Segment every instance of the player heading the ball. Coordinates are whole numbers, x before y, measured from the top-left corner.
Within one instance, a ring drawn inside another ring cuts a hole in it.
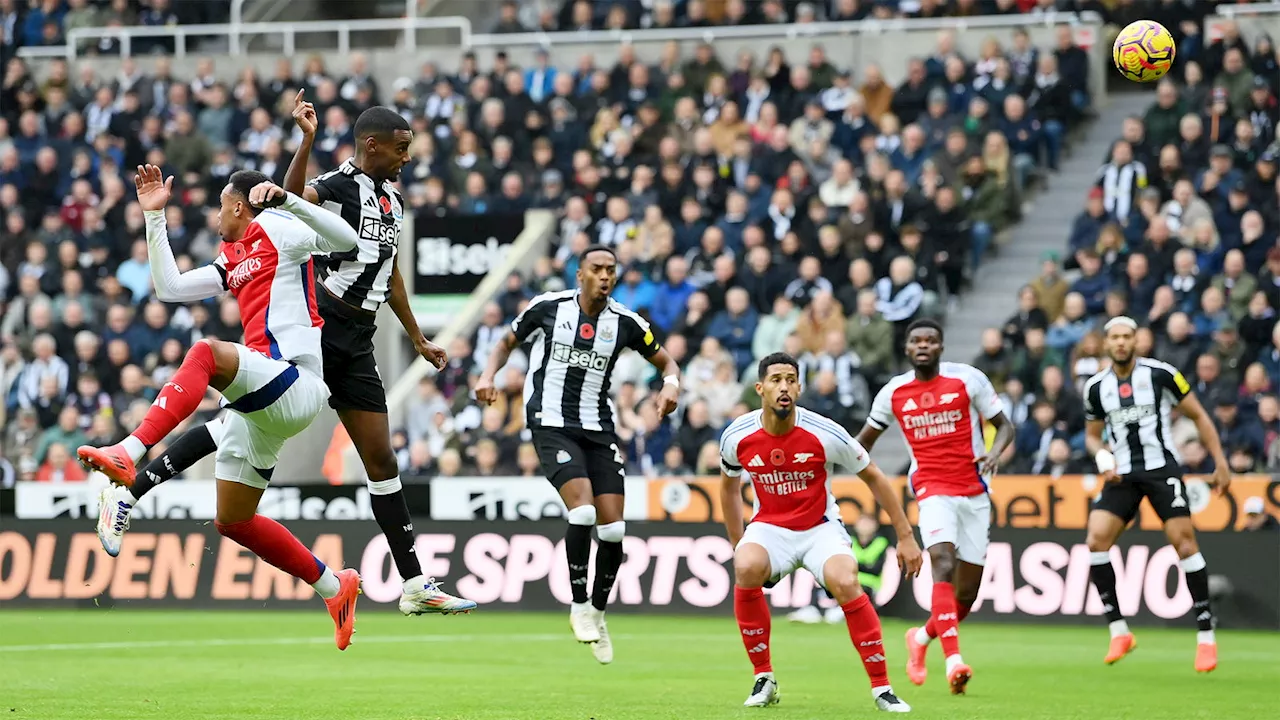
[[[880,622],[872,600],[858,583],[858,566],[830,486],[830,476],[836,465],[857,474],[869,485],[879,503],[888,513],[898,537],[897,557],[900,568],[911,577],[920,571],[922,557],[912,529],[889,481],[852,436],[833,420],[794,405],[800,390],[798,362],[786,353],[774,353],[760,360],[756,388],[764,407],[737,419],[724,431],[720,442],[722,470],[721,500],[728,539],[735,547],[734,566],[735,576],[734,609],[744,645],[755,672],[755,683],[744,706],[763,707],[777,703],[780,697],[771,662],[770,647],[771,617],[763,589],[803,566],[836,598],[844,612],[850,636],[870,679],[876,708],[889,712],[909,712],[911,707],[894,694],[888,675]],[[741,485],[744,472],[753,484],[757,504],[751,523],[744,528]]]

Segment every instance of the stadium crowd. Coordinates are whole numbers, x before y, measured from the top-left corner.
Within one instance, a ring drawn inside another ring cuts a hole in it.
[[[1157,87],[1154,101],[1142,116],[1127,118],[1060,252],[1045,256],[1040,273],[1019,293],[1018,310],[1001,326],[986,330],[976,364],[994,380],[1019,428],[1013,466],[1034,473],[1076,473],[1092,466],[1083,456],[1082,385],[1106,363],[1100,330],[1108,318],[1123,314],[1139,320],[1139,353],[1168,362],[1185,374],[1205,408],[1213,414],[1233,472],[1274,470],[1280,466],[1280,330],[1275,312],[1280,309],[1279,184],[1277,180],[1280,75],[1277,50],[1269,37],[1261,36],[1251,48],[1231,25],[1222,41],[1185,55],[1180,45],[1178,68]],[[1213,468],[1191,422],[1182,418],[1172,428],[1188,472],[1207,473]]]
[[[404,113],[418,131],[402,181],[409,205],[421,217],[550,209],[557,214],[557,243],[527,277],[512,276],[472,337],[452,344],[450,364],[411,400],[397,443],[405,475],[538,473],[536,458],[522,436],[520,354],[500,376],[507,401],[481,411],[468,389],[506,325],[533,294],[572,285],[577,251],[594,241],[615,246],[623,265],[615,298],[647,315],[685,370],[686,401],[676,423],[660,424],[646,398],[655,380],[640,361],[618,363],[614,386],[630,463],[638,473],[715,472],[714,441],[722,424],[756,402],[749,378],[751,360],[781,346],[804,359],[804,403],[857,429],[879,384],[898,367],[897,343],[907,322],[924,315],[941,315],[1003,231],[1019,218],[1024,194],[1037,176],[1055,167],[1068,131],[1089,113],[1087,57],[1062,27],[1055,47],[1035,48],[1021,31],[987,41],[976,57],[961,56],[950,33],[941,33],[935,54],[909,61],[906,81],[891,88],[878,67],[836,68],[817,43],[801,58],[777,50],[722,59],[709,44],[686,53],[673,43],[654,66],[639,62],[625,44],[614,59],[583,57],[572,67],[553,67],[545,54],[529,67],[515,68],[502,53],[485,68],[469,53],[450,69],[425,64],[416,78],[373,78],[358,53],[344,69],[326,67],[320,58],[280,59],[270,71],[223,78],[212,60],[201,60],[193,77],[174,78],[167,56],[124,60],[119,74],[102,78],[95,67],[54,60],[37,76],[21,59],[9,59],[0,91],[0,385],[3,477],[71,481],[83,477],[70,452],[81,442],[108,443],[133,427],[192,342],[204,336],[239,339],[235,300],[170,307],[152,300],[142,221],[125,168],[151,161],[177,177],[181,201],[169,209],[170,238],[183,266],[211,261],[218,243],[212,206],[231,171],[249,166],[281,179],[298,138],[288,115],[296,88],[305,88],[322,121],[310,175],[332,168],[354,152],[351,127],[358,112],[381,101]],[[686,21],[697,0],[674,5]],[[804,3],[779,2],[787,13],[804,12]],[[1010,358],[1024,350],[1002,334]]]

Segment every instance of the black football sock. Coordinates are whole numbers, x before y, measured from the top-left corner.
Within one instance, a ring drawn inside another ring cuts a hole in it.
[[[1091,558],[1090,577],[1098,592],[1103,605],[1104,613],[1108,621],[1112,623],[1125,620],[1118,606],[1116,587],[1116,577],[1110,557],[1109,552],[1093,552]]]
[[[414,548],[414,531],[410,514],[399,477],[387,480],[369,483],[371,508],[377,523],[385,536],[398,572],[403,580],[408,580],[422,575],[421,567]]]
[[[1198,552],[1180,561],[1186,577],[1186,584],[1193,601],[1193,609],[1196,619],[1198,631],[1205,632],[1214,630],[1214,619],[1210,605],[1209,588],[1209,580],[1205,561],[1202,555]]]
[[[573,600],[574,604],[583,604],[589,601],[587,588],[591,543],[591,526],[570,523],[565,535],[565,547]]]
[[[134,498],[139,500],[156,486],[174,477],[189,468],[200,460],[215,452],[217,447],[208,423],[189,430],[168,446],[163,454],[148,463],[136,476],[130,491]]]
[[[594,588],[592,596],[592,606],[599,611],[605,610],[616,579],[618,570],[623,560],[623,546],[621,542],[610,542],[600,541],[597,550]]]

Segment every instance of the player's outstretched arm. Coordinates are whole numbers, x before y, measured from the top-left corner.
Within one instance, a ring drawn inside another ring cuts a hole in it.
[[[871,490],[878,503],[887,513],[898,537],[897,558],[901,569],[908,577],[913,577],[919,573],[922,565],[922,554],[914,535],[914,530],[907,518],[905,511],[890,482],[876,464],[870,463],[857,474]]]
[[[1226,494],[1231,481],[1230,468],[1222,447],[1220,437],[1211,418],[1193,393],[1188,392],[1176,407],[1180,413],[1194,422],[1201,442],[1214,461],[1213,484],[1216,491],[1220,494]]]
[[[744,533],[744,511],[741,493],[741,476],[732,476],[722,469],[721,476],[720,496],[723,518],[727,536],[731,545],[736,548]]]
[[[168,240],[165,210],[171,195],[173,177],[164,178],[160,168],[152,165],[138,166],[135,182],[139,204],[144,211],[150,270],[157,299],[163,302],[192,302],[218,296],[226,290],[224,271],[212,264],[183,273],[179,269]]]
[[[979,470],[985,476],[993,475],[998,469],[1000,460],[1005,450],[1015,437],[1015,433],[1013,425],[1002,411],[987,420],[996,428],[996,435],[988,452],[982,457],[978,458]]]

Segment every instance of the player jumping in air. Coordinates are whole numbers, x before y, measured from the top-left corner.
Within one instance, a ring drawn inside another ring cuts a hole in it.
[[[908,677],[920,686],[927,678],[926,651],[931,638],[939,637],[945,654],[947,678],[953,694],[963,694],[973,672],[960,655],[957,625],[968,615],[981,583],[988,544],[991,507],[986,480],[997,471],[1000,456],[1015,434],[989,379],[980,371],[966,364],[939,362],[943,351],[943,330],[934,320],[918,320],[909,326],[904,352],[914,369],[891,379],[876,396],[868,420],[856,439],[868,450],[893,421],[900,425],[913,461],[908,478],[919,507],[919,527],[931,561],[933,585],[930,621],[925,626],[907,630]],[[990,451],[984,451],[983,419],[996,426],[996,436]]]
[[[1211,483],[1218,493],[1225,493],[1231,482],[1230,470],[1212,419],[1195,396],[1189,383],[1173,365],[1135,355],[1137,322],[1121,315],[1104,325],[1105,345],[1112,367],[1093,376],[1085,384],[1086,443],[1105,484],[1088,517],[1086,542],[1091,554],[1091,578],[1102,602],[1112,637],[1105,663],[1116,663],[1137,646],[1120,610],[1116,589],[1116,577],[1109,552],[1125,528],[1134,519],[1145,496],[1163,523],[1167,538],[1180,557],[1198,626],[1195,670],[1208,673],[1216,668],[1217,653],[1206,563],[1199,550],[1171,429],[1171,410],[1194,421],[1200,440],[1215,461]],[[1103,438],[1104,428],[1109,432],[1110,448]]]
[[[364,111],[355,121],[356,156],[306,185],[305,173],[318,125],[315,109],[298,91],[293,116],[304,138],[284,178],[284,189],[341,217],[357,241],[355,247],[317,259],[317,314],[322,320],[323,376],[331,391],[328,404],[336,411],[361,458],[367,473],[371,507],[404,583],[398,607],[404,615],[469,613],[477,603],[445,593],[434,578],[424,576],[414,549],[414,530],[399,476],[398,463],[391,448],[385,392],[376,364],[373,343],[377,308],[385,302],[392,308],[420,355],[439,368],[447,359],[443,350],[426,339],[414,318],[396,259],[404,212],[402,196],[393,184],[406,162],[413,134],[408,123],[394,109],[378,106]],[[137,474],[130,493],[121,491],[113,504],[126,519],[129,508],[155,486],[177,475],[220,447],[224,420],[216,420],[188,431]],[[119,518],[104,518],[97,529],[104,545],[119,544],[124,525]]]
[[[842,606],[851,639],[869,677],[876,708],[890,712],[908,713],[911,707],[895,695],[889,682],[880,621],[872,600],[858,583],[858,565],[830,488],[830,474],[837,465],[862,477],[890,517],[898,537],[897,557],[900,567],[911,577],[919,572],[923,558],[906,515],[888,480],[848,432],[832,420],[794,405],[800,390],[798,362],[786,353],[774,353],[759,361],[756,389],[764,407],[737,419],[724,431],[720,442],[722,466],[721,499],[728,538],[735,548],[734,609],[744,645],[755,672],[754,686],[744,706],[762,707],[778,703],[780,695],[771,664],[770,647],[771,616],[762,588],[804,566]],[[743,472],[751,479],[756,496],[756,512],[744,531],[741,486]]]
[[[125,488],[134,483],[134,463],[197,409],[209,386],[220,392],[228,409],[216,458],[217,502],[215,525],[220,534],[239,543],[270,564],[312,585],[325,601],[336,625],[335,639],[340,651],[350,645],[360,578],[353,568],[334,573],[281,524],[255,512],[286,440],[310,426],[330,394],[321,376],[321,320],[316,311],[311,262],[312,254],[349,251],[356,246],[356,235],[339,217],[272,186],[267,175],[252,171],[235,172],[220,197],[219,231],[223,241],[214,264],[180,273],[168,242],[164,211],[171,195],[172,178],[164,179],[158,166],[138,167],[137,198],[145,214],[151,273],[157,298],[166,302],[194,302],[229,292],[239,301],[246,345],[206,339],[196,343],[150,408],[140,426],[121,443],[103,448],[84,446],[77,451],[82,462]],[[107,487],[100,497],[100,519],[124,531],[132,502],[119,499],[117,488]],[[284,210],[260,210],[248,201],[253,188],[265,183]],[[105,547],[112,556],[119,554],[119,543]]]
[[[662,388],[656,399],[660,419],[675,410],[679,397],[680,368],[656,340],[646,320],[609,296],[617,281],[617,256],[607,246],[593,245],[583,249],[576,277],[579,289],[543,294],[532,299],[491,353],[486,367],[475,387],[476,398],[490,404],[499,396],[493,381],[515,348],[526,342],[532,347],[524,389],[527,421],[544,474],[558,492],[567,509],[565,547],[572,593],[570,624],[577,641],[591,645],[596,660],[607,664],[613,660],[613,649],[605,618],[607,602],[623,559],[625,464],[614,422],[615,411],[609,394],[613,367],[626,348],[637,351],[662,374]],[[589,598],[587,588],[592,526],[599,539],[593,592]]]

